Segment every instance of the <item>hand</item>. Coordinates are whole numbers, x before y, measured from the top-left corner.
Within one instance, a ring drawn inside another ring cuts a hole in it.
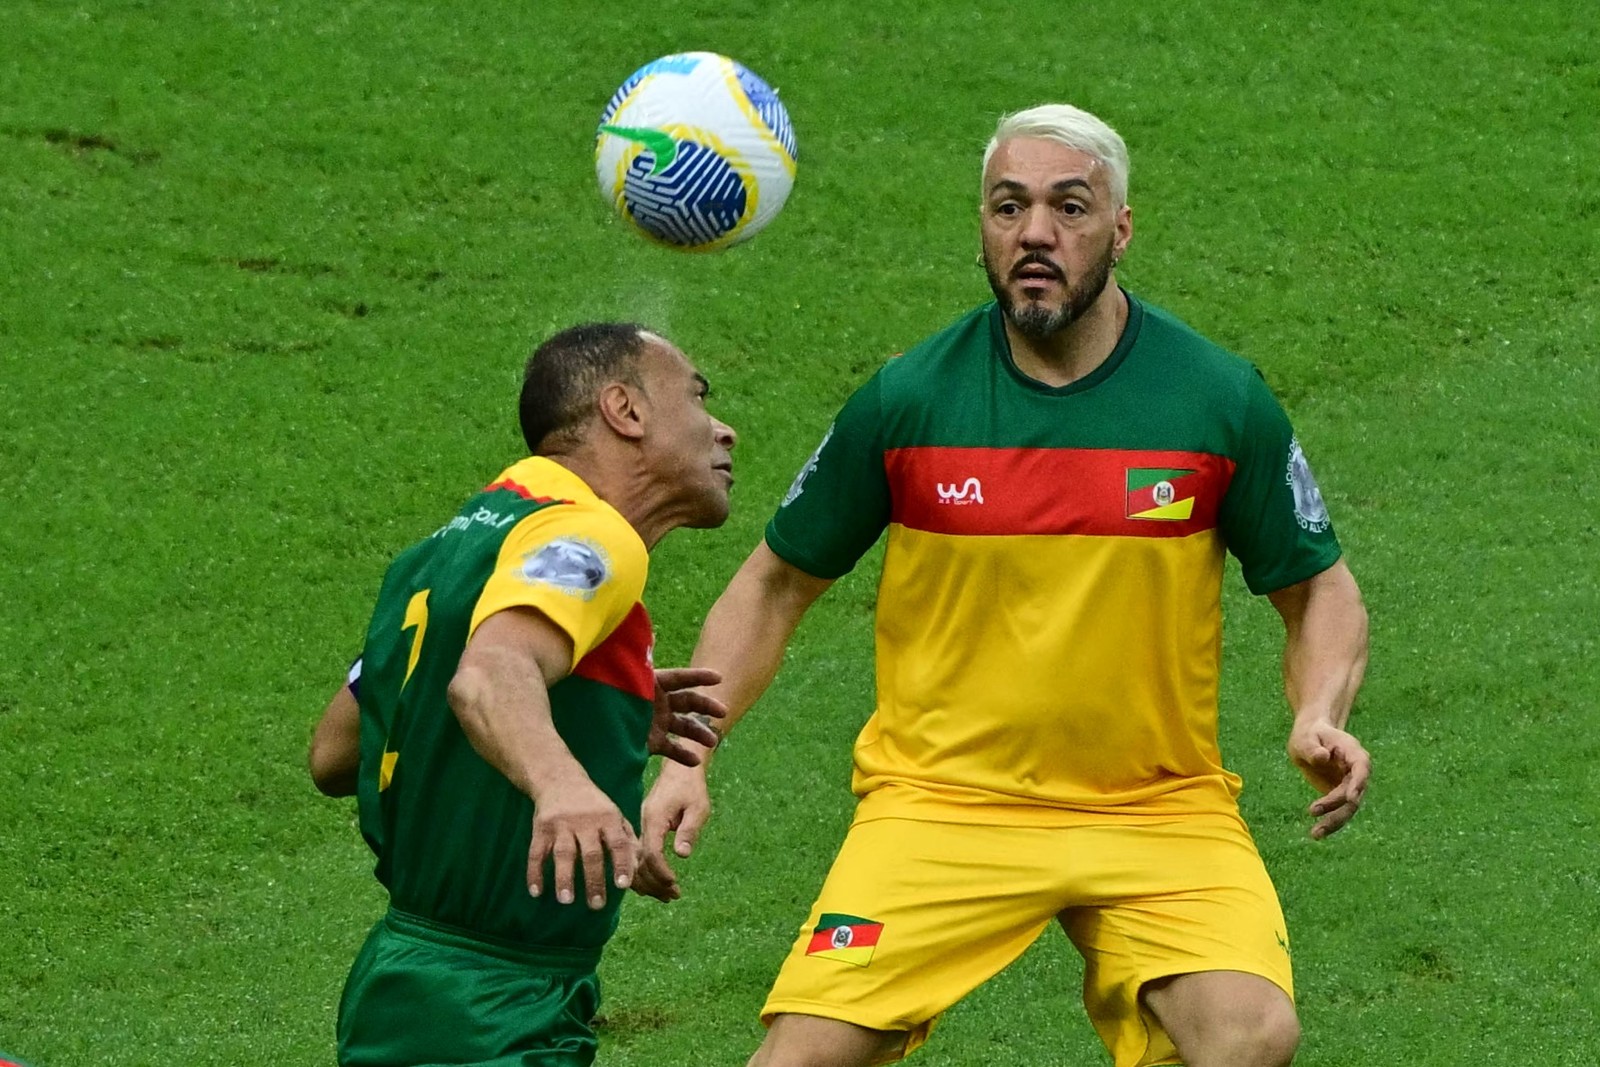
[[[702,763],[704,751],[715,747],[720,737],[707,720],[711,718],[723,718],[728,712],[722,701],[689,687],[714,685],[722,680],[720,672],[706,668],[657,669],[652,722],[649,737],[648,751],[692,768]],[[689,740],[702,747],[699,751],[684,745],[677,738]]]
[[[1310,815],[1318,817],[1310,832],[1311,838],[1320,840],[1337,831],[1353,818],[1360,806],[1370,777],[1371,757],[1355,737],[1324,720],[1318,720],[1305,726],[1296,725],[1289,738],[1288,749],[1289,757],[1309,783],[1322,794],[1308,808]]]
[[[581,861],[587,906],[598,911],[606,905],[608,890],[605,882],[606,860],[609,854],[615,885],[626,889],[631,883],[636,865],[639,841],[618,807],[587,776],[567,780],[561,787],[542,790],[536,801],[527,873],[530,894],[536,898],[542,895],[545,859],[553,860],[553,879],[557,901],[565,905],[575,900],[574,861]]]
[[[682,895],[675,873],[665,857],[665,840],[668,832],[674,832],[674,852],[681,857],[689,856],[701,830],[710,815],[710,797],[704,773],[697,770],[683,770],[670,765],[664,767],[643,806],[641,847],[642,855],[634,887],[637,892],[669,903]]]

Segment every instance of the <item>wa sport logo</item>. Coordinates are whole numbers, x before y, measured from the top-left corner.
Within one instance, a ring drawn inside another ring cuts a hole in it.
[[[937,481],[936,487],[940,503],[959,505],[984,503],[980,481],[975,477],[970,477],[959,485],[953,483],[949,485]]]

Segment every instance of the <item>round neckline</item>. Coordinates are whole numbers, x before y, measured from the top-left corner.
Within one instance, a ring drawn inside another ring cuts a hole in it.
[[[1141,303],[1130,293],[1119,286],[1119,290],[1128,302],[1128,315],[1118,342],[1106,359],[1087,376],[1061,386],[1051,386],[1025,373],[1016,365],[1005,329],[1004,314],[997,301],[991,304],[990,317],[991,345],[1010,375],[1018,382],[1033,391],[1047,395],[1064,396],[1092,389],[1115,373],[1135,343],[1141,328],[1144,311]]]

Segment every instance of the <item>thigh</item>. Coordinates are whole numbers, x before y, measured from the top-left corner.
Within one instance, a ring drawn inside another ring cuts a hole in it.
[[[853,824],[812,910],[791,949],[761,1014],[766,1023],[780,1015],[817,1016],[872,1030],[907,1034],[902,1054],[922,1043],[938,1014],[1018,957],[1063,906],[1058,865],[1048,862],[1060,831],[969,826],[893,818]],[[769,1044],[763,1047],[781,1063],[780,1051]]]
[[[346,984],[338,1015],[338,1061],[341,1067],[399,1067],[426,1064],[450,1064],[468,1067],[588,1067],[593,1061],[598,1044],[590,1023],[598,1006],[598,980],[593,974],[543,973],[527,964],[472,951],[457,944],[437,944],[396,932],[380,922],[359,953]]]
[[[1188,1065],[1277,1065],[1290,1063],[1299,1040],[1299,1025],[1291,998],[1281,987],[1261,976],[1234,971],[1211,971],[1184,974],[1147,983],[1141,997]]]
[[[1119,1067],[1135,1067],[1180,1062],[1174,1042],[1140,995],[1149,982],[1196,972],[1233,972],[1260,977],[1292,999],[1293,990],[1286,929],[1276,893],[1246,828],[1235,815],[1192,815],[1162,822],[1122,820],[1079,835],[1079,846],[1094,864],[1081,902],[1061,913],[1061,923],[1086,960],[1084,1000],[1094,1026]]]

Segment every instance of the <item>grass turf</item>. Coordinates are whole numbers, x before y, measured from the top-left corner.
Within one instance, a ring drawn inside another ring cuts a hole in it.
[[[1355,726],[1378,760],[1368,811],[1332,842],[1304,840],[1306,791],[1283,761],[1275,615],[1229,579],[1223,741],[1290,919],[1308,1065],[1590,1063],[1599,1029],[1596,650],[1597,213],[1600,32],[1578,4],[1176,3],[1029,11],[822,3],[790,9],[680,1],[640,11],[562,3],[103,2],[12,1],[0,62],[0,474],[0,637],[9,653],[0,669],[0,1046],[42,1067],[76,1064],[326,1063],[342,974],[382,901],[348,806],[315,797],[300,764],[309,728],[357,644],[384,562],[518,452],[511,401],[522,353],[551,329],[588,317],[643,317],[676,338],[716,382],[718,412],[743,432],[735,517],[722,532],[674,535],[658,551],[650,595],[665,664],[685,658],[699,620],[843,397],[881,361],[987,296],[975,252],[976,157],[999,111],[1065,98],[1101,112],[1131,143],[1136,233],[1122,281],[1260,364],[1294,415],[1373,613],[1373,661]],[[868,710],[873,567],[863,566],[812,612],[772,693],[731,742],[717,769],[718,814],[672,908],[633,901],[607,961],[603,1063],[741,1062],[760,1037],[753,1014],[848,819],[848,743]],[[782,90],[801,139],[800,183],[783,216],[752,245],[710,258],[666,253],[628,235],[595,196],[588,152],[598,109],[625,74],[654,55],[694,47],[732,53]],[[1105,1062],[1075,1000],[1081,967],[1058,936],[951,1012],[917,1060],[928,1065]]]

